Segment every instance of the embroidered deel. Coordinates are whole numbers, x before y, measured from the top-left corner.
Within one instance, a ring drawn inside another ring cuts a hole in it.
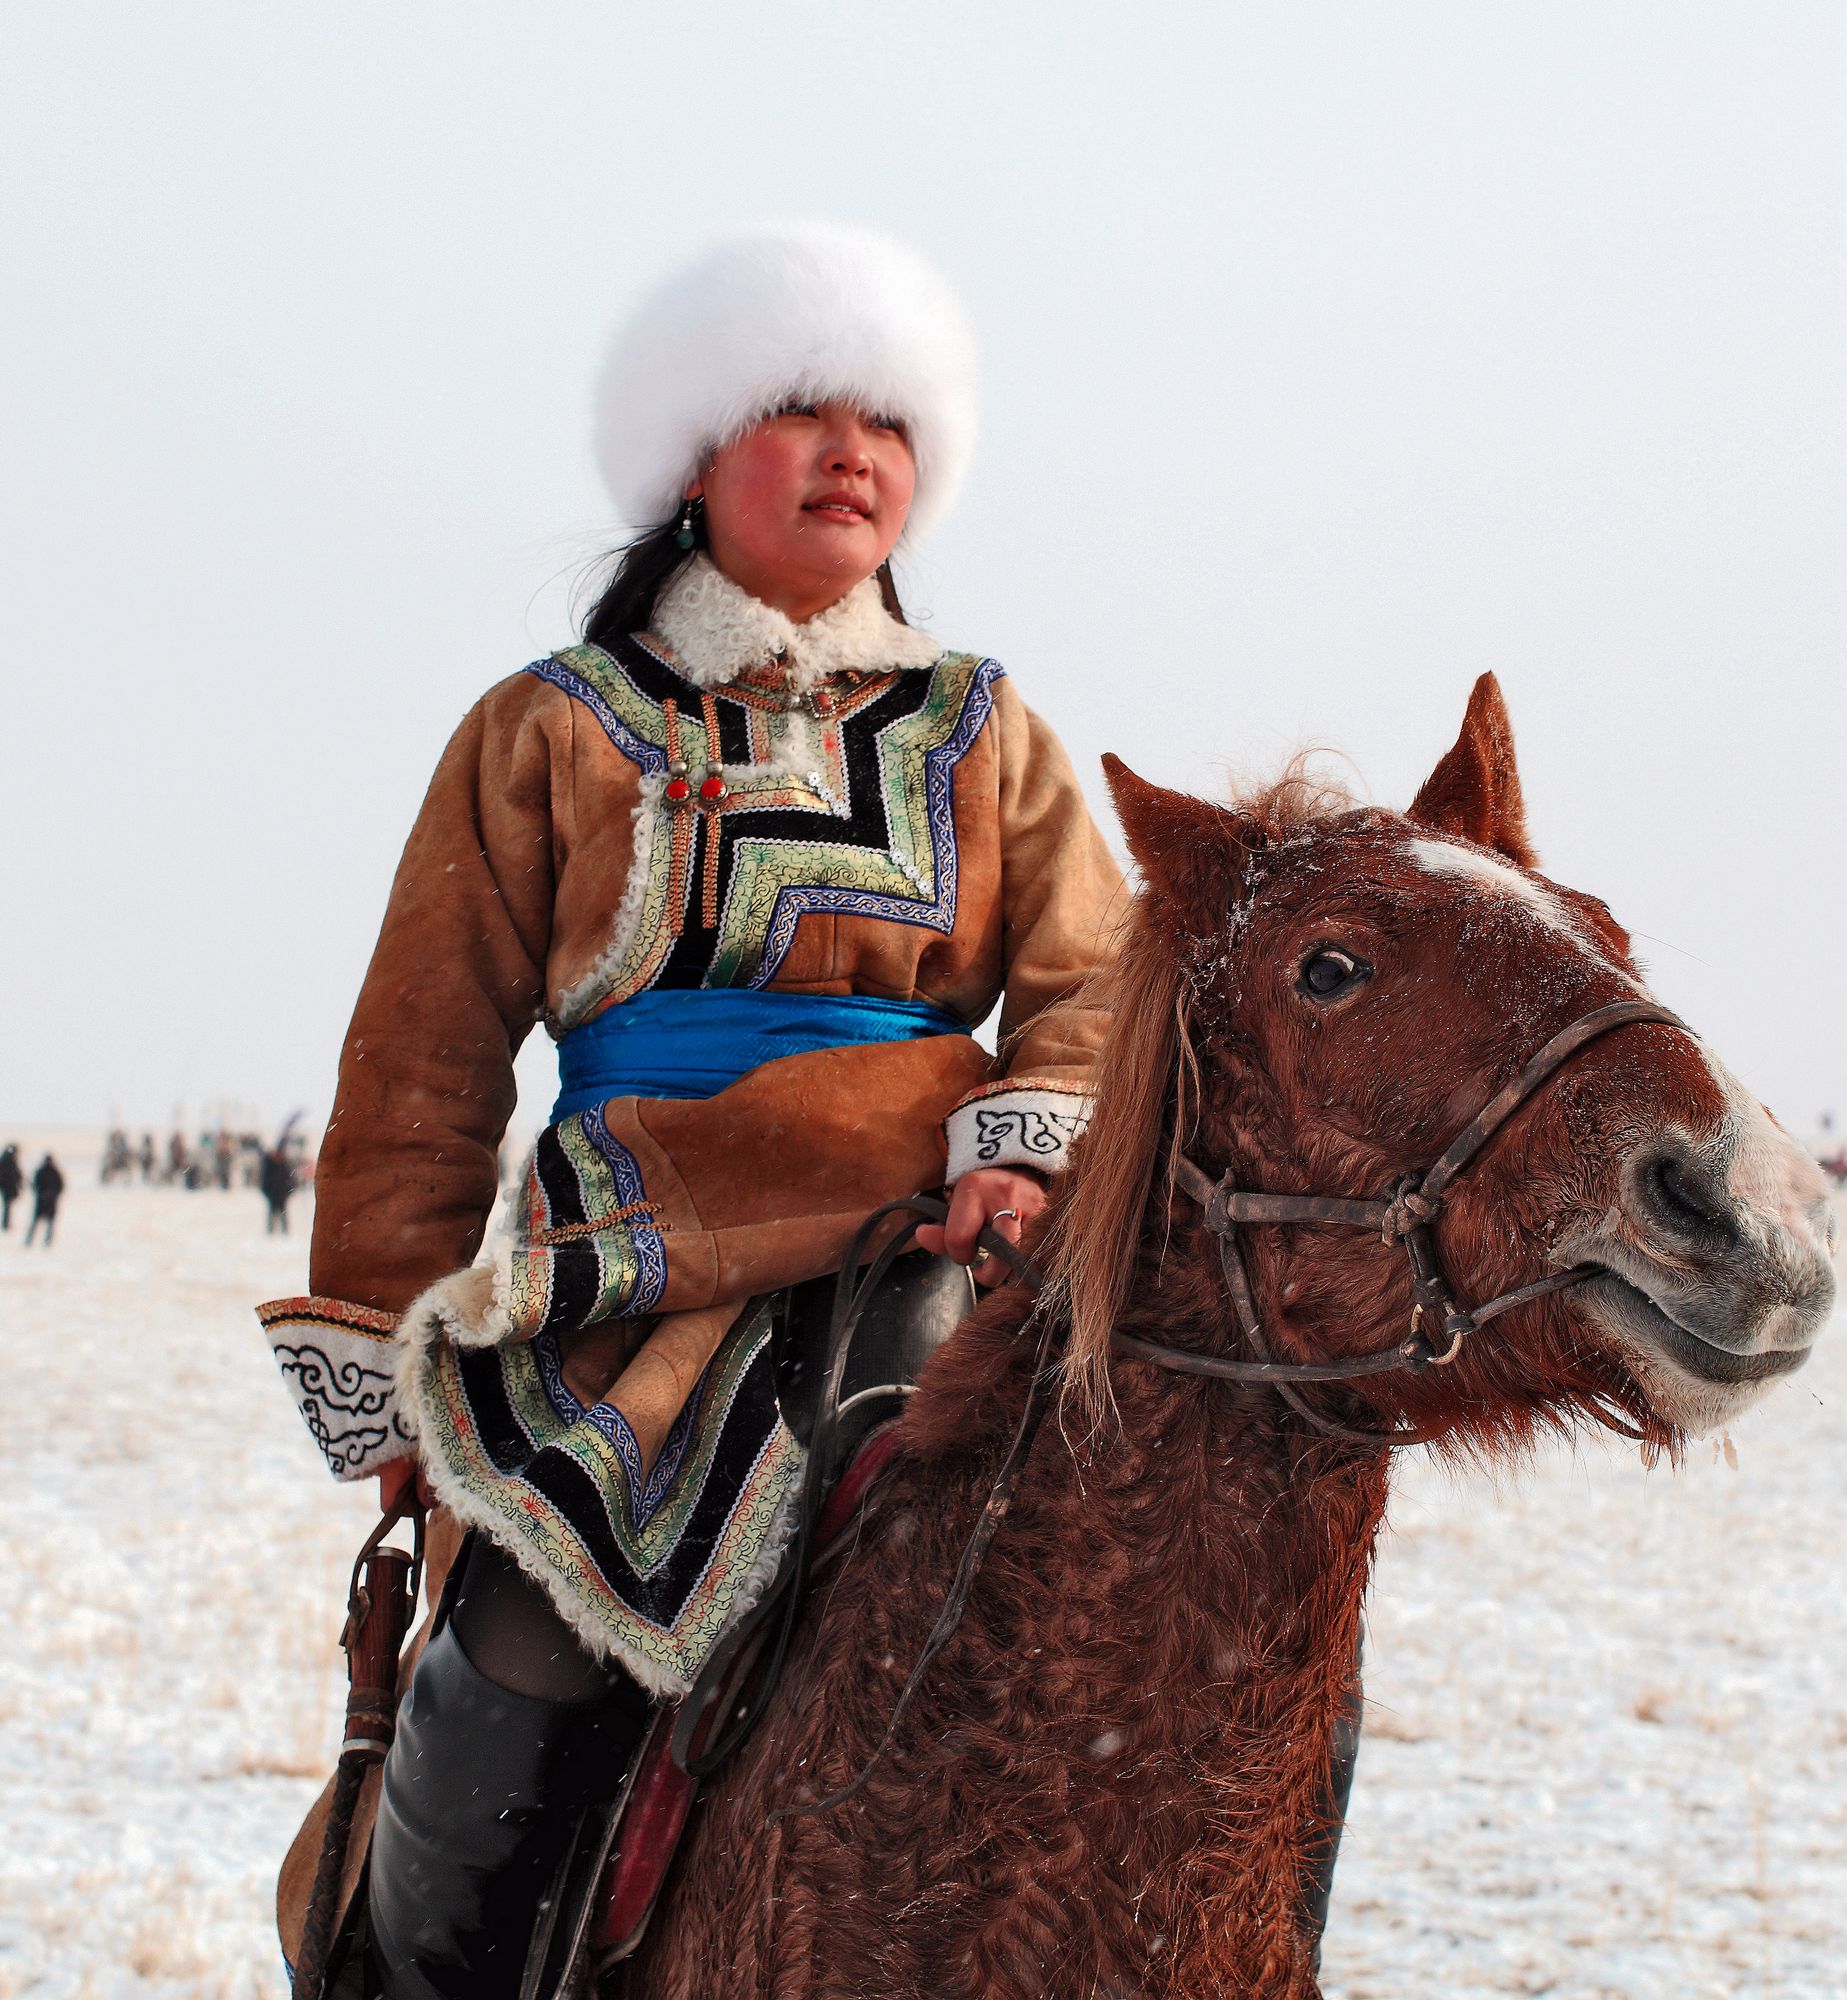
[[[633,927],[598,993],[581,997],[572,1011],[578,1020],[649,987],[764,986],[774,978],[804,915],[827,911],[919,925],[947,934],[955,923],[958,872],[953,776],[990,714],[998,662],[948,653],[928,671],[873,676],[818,715],[793,710],[746,682],[716,690],[717,744],[712,743],[694,691],[653,648],[631,639],[613,655],[594,645],[570,649],[528,668],[580,700],[641,774],[654,805],[634,860],[646,872]],[[668,804],[658,782],[667,765],[666,702],[679,703],[677,750],[690,766],[714,757],[725,765],[729,794],[711,809]]]

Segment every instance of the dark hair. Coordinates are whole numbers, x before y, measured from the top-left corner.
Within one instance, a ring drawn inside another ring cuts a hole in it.
[[[614,571],[586,617],[582,638],[607,650],[626,635],[649,628],[660,593],[685,564],[706,548],[704,507],[696,503],[692,512],[693,547],[689,550],[679,545],[680,518],[676,516],[637,537],[619,552]],[[876,573],[884,608],[899,624],[907,624],[888,560]]]

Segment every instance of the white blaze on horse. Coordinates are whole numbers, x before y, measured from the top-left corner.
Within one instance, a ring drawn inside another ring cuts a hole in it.
[[[1115,765],[1115,799],[1144,880],[1113,974],[1115,1017],[1094,1117],[1043,1244],[1064,1381],[953,1631],[876,1759],[901,1686],[933,1627],[1031,1391],[1038,1326],[1023,1287],[995,1296],[935,1355],[903,1418],[899,1451],[846,1552],[819,1578],[772,1714],[709,1789],[647,1940],[607,1989],[658,2000],[734,1995],[1012,2000],[1313,1995],[1313,1942],[1301,1910],[1397,1433],[1433,1437],[1440,1449],[1497,1452],[1590,1417],[1664,1450],[1731,1418],[1802,1361],[1832,1307],[1832,1209],[1820,1173],[1695,1037],[1647,999],[1624,932],[1600,903],[1536,873],[1500,693],[1484,678],[1454,746],[1405,815],[1358,807],[1294,779],[1227,810],[1150,787]],[[811,1810],[871,1765],[849,1801]]]

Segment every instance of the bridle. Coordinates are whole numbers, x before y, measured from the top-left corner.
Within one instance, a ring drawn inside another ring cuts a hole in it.
[[[1637,999],[1594,1008],[1559,1031],[1468,1122],[1428,1169],[1399,1178],[1388,1195],[1371,1199],[1234,1190],[1229,1172],[1215,1182],[1182,1153],[1177,1160],[1177,1183],[1204,1207],[1206,1225],[1219,1239],[1222,1268],[1250,1359],[1170,1347],[1116,1331],[1113,1344],[1131,1357],[1180,1373],[1272,1386],[1308,1422],[1330,1436],[1361,1444],[1394,1446],[1426,1441],[1434,1434],[1408,1427],[1373,1432],[1343,1425],[1313,1410],[1295,1386],[1451,1365],[1478,1327],[1527,1301],[1585,1282],[1600,1268],[1582,1263],[1468,1308],[1458,1303],[1441,1267],[1433,1227],[1453,1186],[1520,1109],[1580,1051],[1607,1033],[1627,1025],[1655,1023],[1691,1032],[1671,1010]],[[702,1777],[734,1752],[766,1710],[778,1683],[799,1608],[826,1457],[820,1427],[836,1409],[854,1329],[874,1288],[923,1221],[946,1221],[945,1203],[916,1195],[887,1204],[866,1219],[840,1269],[817,1431],[811,1442],[793,1564],[714,1655],[682,1707],[672,1747],[680,1767]],[[1300,1222],[1375,1229],[1385,1244],[1402,1243],[1411,1267],[1414,1300],[1409,1334],[1391,1348],[1358,1357],[1324,1362],[1279,1362],[1268,1349],[1236,1232],[1238,1225]],[[978,1240],[1040,1294],[1024,1325],[1039,1328],[1026,1400],[973,1532],[964,1546],[942,1607],[896,1698],[884,1733],[854,1778],[817,1801],[775,1808],[768,1821],[829,1813],[858,1794],[883,1756],[930,1665],[957,1630],[988,1548],[1007,1511],[1060,1377],[1057,1314],[1044,1310],[1043,1272],[1014,1245],[984,1226]],[[727,1687],[731,1664],[775,1614],[778,1626],[756,1688],[736,1705],[731,1726],[712,1750],[692,1754]],[[1593,1407],[1599,1420],[1636,1438],[1642,1434]],[[888,1233],[875,1256],[869,1248],[882,1231]]]
[[[1328,1435],[1359,1443],[1401,1445],[1427,1441],[1436,1434],[1406,1426],[1377,1432],[1344,1425],[1314,1410],[1296,1384],[1345,1381],[1402,1370],[1449,1366],[1478,1327],[1523,1303],[1577,1285],[1600,1273],[1598,1265],[1578,1264],[1473,1306],[1459,1304],[1443,1270],[1433,1229],[1448,1194],[1508,1122],[1577,1054],[1604,1035],[1627,1025],[1655,1023],[1691,1032],[1675,1014],[1653,1002],[1633,999],[1594,1008],[1557,1032],[1467,1123],[1428,1169],[1401,1177],[1386,1196],[1371,1199],[1266,1193],[1234,1189],[1229,1172],[1215,1182],[1182,1153],[1175,1162],[1178,1185],[1204,1208],[1206,1225],[1218,1238],[1224,1277],[1250,1358],[1235,1358],[1170,1347],[1117,1331],[1113,1343],[1129,1355],[1178,1372],[1271,1386],[1301,1416]],[[1390,1348],[1326,1363],[1276,1360],[1266,1341],[1237,1232],[1239,1225],[1325,1223],[1377,1231],[1384,1245],[1402,1244],[1410,1266],[1414,1302],[1408,1336]],[[1639,1435],[1600,1411],[1593,1411],[1606,1425]]]

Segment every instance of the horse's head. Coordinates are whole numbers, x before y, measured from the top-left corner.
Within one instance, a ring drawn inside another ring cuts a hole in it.
[[[1594,1008],[1645,995],[1626,934],[1600,902],[1539,875],[1528,839],[1507,716],[1492,676],[1476,686],[1461,736],[1402,816],[1317,794],[1298,777],[1228,810],[1153,788],[1110,759],[1115,802],[1145,881],[1120,973],[1123,1006],[1080,1179],[1096,1168],[1125,1204],[1137,1176],[1142,1199],[1162,1169],[1154,1088],[1181,1101],[1168,1129],[1208,1173],[1271,1192],[1377,1197],[1430,1163],[1551,1036]],[[1821,1173],[1713,1055],[1682,1027],[1627,1024],[1584,1047],[1530,1097],[1454,1186],[1433,1233],[1460,1298],[1478,1302],[1579,1263],[1599,1274],[1484,1324],[1450,1366],[1376,1376],[1352,1386],[1382,1417],[1489,1440],[1575,1408],[1620,1408],[1661,1442],[1722,1423],[1804,1359],[1831,1307],[1833,1214]],[[1412,1301],[1406,1261],[1359,1231],[1285,1226],[1241,1230],[1271,1348],[1296,1360],[1357,1354],[1404,1338]],[[1080,1372],[1097,1361],[1096,1264],[1077,1258],[1073,1357]]]

